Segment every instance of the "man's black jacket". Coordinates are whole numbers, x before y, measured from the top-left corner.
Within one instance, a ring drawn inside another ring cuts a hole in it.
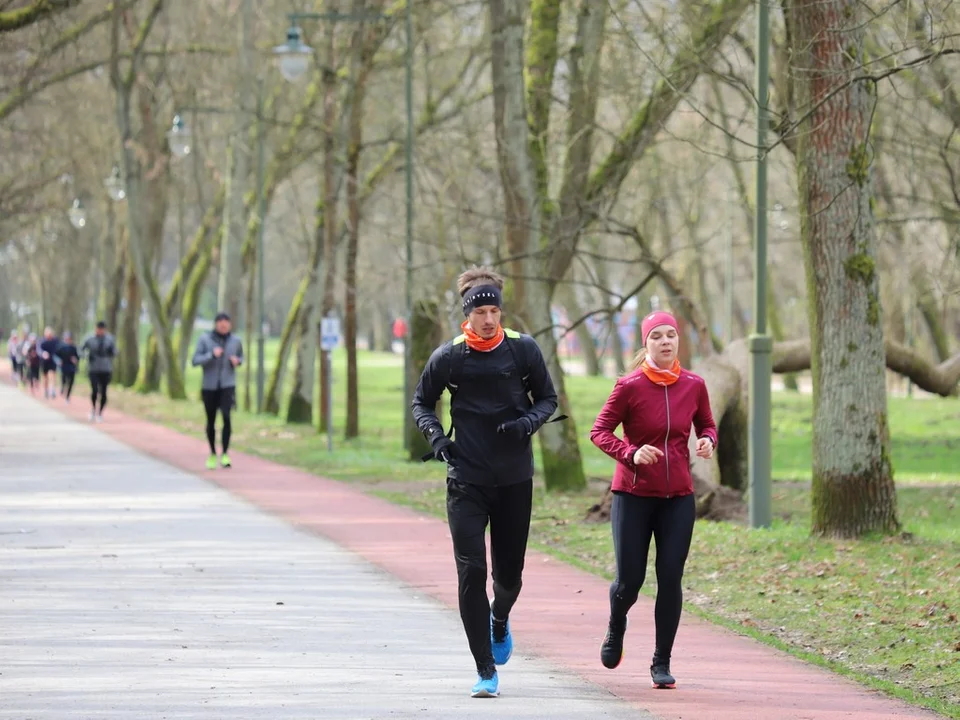
[[[534,433],[547,421],[557,408],[557,395],[539,347],[531,336],[504,330],[507,335],[498,347],[488,352],[469,350],[462,337],[446,343],[435,350],[423,371],[412,401],[414,419],[419,429],[429,436],[430,428],[443,427],[436,414],[436,404],[451,381],[451,366],[456,363],[455,354],[464,352],[456,390],[452,392],[450,412],[454,431],[453,459],[448,468],[448,477],[479,485],[507,485],[532,479],[534,468],[531,435],[520,439],[497,433],[498,425],[526,416]]]

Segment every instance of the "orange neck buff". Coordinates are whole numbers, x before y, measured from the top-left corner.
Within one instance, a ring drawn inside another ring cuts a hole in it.
[[[672,367],[668,370],[659,368],[648,359],[644,359],[641,364],[640,368],[646,377],[656,384],[664,386],[668,386],[673,384],[679,379],[681,372],[681,368],[679,359],[675,358]]]
[[[466,339],[466,343],[469,348],[476,351],[485,352],[490,352],[500,345],[504,338],[504,332],[502,327],[498,326],[496,334],[488,340],[481,337],[473,330],[468,321],[464,321],[461,326]]]

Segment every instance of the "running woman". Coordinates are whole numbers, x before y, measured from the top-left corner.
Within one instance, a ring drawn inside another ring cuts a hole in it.
[[[35,396],[39,384],[41,365],[41,359],[36,334],[31,332],[23,346],[23,353],[25,369],[28,384],[31,394]]]
[[[117,354],[116,343],[114,337],[106,331],[106,322],[99,321],[96,326],[95,333],[84,341],[81,351],[86,358],[91,390],[91,409],[89,417],[91,422],[103,422],[103,410],[107,403],[107,389],[112,379],[113,361]]]
[[[423,372],[412,401],[414,420],[430,443],[436,459],[447,463],[447,511],[458,575],[460,614],[479,677],[471,690],[472,697],[495,697],[500,693],[496,665],[504,665],[512,655],[513,643],[508,617],[521,591],[523,566],[530,524],[534,467],[532,437],[557,408],[557,395],[541,352],[533,338],[501,327],[503,278],[488,268],[471,268],[459,276],[458,287],[462,300],[463,334],[435,349]],[[435,408],[445,388],[451,395],[452,438],[445,434]],[[489,523],[494,597],[491,604],[486,592],[487,578],[485,531]]]
[[[210,471],[217,468],[218,461],[216,447],[216,415],[220,412],[222,420],[220,464],[226,469],[232,466],[228,453],[232,429],[231,412],[235,406],[236,386],[236,368],[243,363],[243,346],[240,338],[231,334],[232,324],[229,314],[220,311],[215,318],[214,330],[203,335],[199,338],[191,364],[203,367],[202,398],[206,416],[206,431],[210,452],[206,465]]]
[[[20,341],[16,330],[12,330],[7,341],[7,351],[11,366],[11,382],[16,385],[19,382],[20,372]]]
[[[49,399],[56,399],[56,377],[57,367],[56,358],[60,342],[50,326],[44,329],[44,338],[39,347],[44,398]]]
[[[655,613],[656,643],[650,669],[654,688],[674,688],[676,683],[670,669],[671,654],[682,610],[682,577],[691,542],[696,510],[688,443],[692,425],[696,430],[696,456],[710,459],[717,444],[717,431],[710,409],[706,385],[702,378],[681,368],[678,358],[679,334],[676,319],[668,312],[654,312],[641,321],[642,344],[631,373],[619,379],[592,428],[591,441],[617,462],[612,485],[613,495],[611,514],[617,575],[610,589],[610,619],[601,648],[601,663],[613,670],[621,663],[628,610],[634,605],[644,581],[651,538],[655,539],[657,590]],[[613,433],[622,424],[623,440]]]
[[[73,343],[72,333],[68,331],[63,334],[63,341],[56,352],[61,362],[60,366],[61,376],[61,394],[67,404],[69,404],[79,361],[79,350]]]

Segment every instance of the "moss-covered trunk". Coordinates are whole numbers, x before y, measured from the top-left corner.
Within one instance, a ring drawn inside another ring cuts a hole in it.
[[[877,254],[872,204],[872,151],[868,140],[875,102],[870,83],[854,80],[862,71],[864,28],[860,6],[853,0],[804,0],[790,5],[787,18],[793,43],[792,65],[798,116],[805,118],[798,129],[797,162],[802,236],[809,302],[813,388],[813,448],[812,533],[837,537],[858,537],[871,532],[894,533],[899,527],[889,447],[885,377],[885,353],[876,258]]]
[[[440,344],[449,339],[446,335],[445,324],[442,320],[443,314],[437,302],[433,300],[423,299],[414,303],[406,341],[411,343],[410,351],[411,367],[410,387],[415,388],[431,354]],[[409,459],[418,462],[422,456],[431,450],[430,445],[413,422],[405,424],[408,434],[406,445]],[[445,428],[449,430],[449,420],[445,421],[443,414],[442,399],[438,404],[436,411]],[[404,412],[411,413],[411,409],[406,407]]]
[[[289,358],[289,354],[294,342],[299,325],[298,320],[306,292],[309,286],[309,276],[305,276],[301,281],[287,314],[281,335],[275,364],[269,378],[265,396],[264,406],[265,412],[275,415],[280,413],[280,389],[282,388]]]
[[[118,351],[118,359],[115,365],[116,380],[122,387],[132,387],[136,382],[139,370],[140,361],[139,346],[139,325],[141,305],[141,299],[140,288],[131,262],[128,262],[124,272],[124,301],[125,305],[122,315],[121,323],[117,337],[119,346]]]

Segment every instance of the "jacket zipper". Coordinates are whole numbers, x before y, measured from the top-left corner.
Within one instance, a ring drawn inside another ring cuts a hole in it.
[[[667,427],[664,444],[664,454],[666,462],[666,495],[668,499],[670,497],[669,488],[669,451],[668,447],[670,428],[670,411],[668,387],[664,385],[666,407],[667,423]]]

